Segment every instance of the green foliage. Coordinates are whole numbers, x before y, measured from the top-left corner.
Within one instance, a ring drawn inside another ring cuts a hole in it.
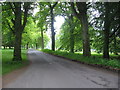
[[[29,44],[29,47],[35,47],[37,43],[38,47],[42,48],[41,47],[41,30],[34,21],[32,17],[29,17],[28,20],[29,20],[26,26],[22,36],[22,45],[25,46],[28,44]],[[44,33],[44,42],[45,46],[46,46],[49,40],[49,39],[46,33]]]
[[[111,60],[101,58],[96,56],[92,57],[93,56],[89,57],[85,57],[78,53],[76,53],[72,54],[74,53],[70,53],[66,51],[52,51],[48,49],[46,49],[42,50],[42,51],[47,53],[56,55],[65,57],[71,59],[76,60],[87,63],[88,64],[96,64],[106,66],[112,67],[116,69],[120,69],[120,64],[119,66],[120,61],[116,59],[109,59]]]
[[[12,18],[14,18],[14,15],[11,15],[12,11],[13,10],[8,9],[10,10],[5,10],[11,6],[7,5],[7,3],[2,3],[2,46],[7,47],[13,47],[14,40],[14,36],[12,30],[11,32],[11,27],[12,29],[13,25],[11,21]]]
[[[28,65],[29,61],[27,59],[27,54],[26,56],[27,52],[26,50],[22,50],[22,61],[18,62],[12,61],[13,55],[13,49],[5,49],[3,50],[2,51],[2,73],[3,75],[8,73],[14,70],[22,67]],[[6,58],[6,56],[7,56],[7,57]]]
[[[104,33],[105,25],[104,27],[105,23],[105,19],[106,19],[105,12],[107,12],[109,13],[107,17],[108,17],[108,21],[106,21],[108,24],[109,22],[109,33],[108,31],[109,37],[107,38],[111,39],[109,41],[109,48],[110,52],[118,52],[120,47],[119,40],[118,38],[120,38],[119,34],[120,28],[120,18],[119,18],[120,16],[119,11],[120,7],[120,3],[116,2],[110,2],[106,3],[110,6],[107,6],[110,8],[106,11],[105,6],[106,8],[106,4],[105,3],[97,2],[95,3],[89,3],[88,6],[89,7],[88,10],[89,21],[90,25],[92,28],[92,30],[90,27],[90,29],[91,45],[94,50],[95,48],[97,52],[101,52],[103,51],[104,39],[104,35],[105,37]],[[114,40],[116,37],[116,43]]]
[[[66,2],[61,3],[59,2],[55,7],[53,11],[54,13],[54,18],[57,16],[63,16],[65,19],[65,21],[62,26],[59,34],[57,35],[56,36],[56,48],[59,50],[66,50],[66,52],[62,51],[58,51],[54,52],[49,50],[44,51],[50,53],[52,53],[57,55],[61,55],[66,57],[69,58],[92,64],[97,64],[115,67],[115,68],[119,68],[119,65],[116,63],[119,61],[115,60],[109,60],[109,61],[105,59],[100,58],[98,58],[102,56],[102,54],[92,55],[96,57],[95,58],[91,57],[84,57],[80,54],[76,54],[68,53],[70,50],[70,41],[71,37],[70,30],[73,26],[75,26],[73,35],[74,37],[74,51],[82,51],[83,47],[81,46],[83,45],[82,40],[82,33],[80,21],[75,17],[73,17],[73,20],[70,20],[69,17],[71,15],[75,16],[74,15],[74,13],[72,12],[70,4]],[[25,47],[29,44],[29,47],[32,48],[36,47],[36,43],[39,49],[42,45],[42,40],[44,37],[44,44],[45,48],[48,44],[49,40],[48,34],[47,36],[46,31],[50,29],[50,19],[51,21],[50,14],[50,9],[49,5],[51,4],[52,5],[56,3],[54,2],[39,2],[37,7],[39,10],[35,15],[31,15],[32,12],[33,14],[33,10],[30,10],[28,14],[28,21],[22,35],[22,46]],[[91,49],[95,49],[97,53],[102,53],[103,51],[103,47],[104,35],[103,31],[104,31],[105,9],[105,7],[104,3],[98,2],[94,3],[89,3],[88,6],[88,11],[89,29],[90,39]],[[111,53],[114,53],[119,54],[120,52],[120,28],[117,28],[120,27],[120,15],[119,11],[118,11],[120,7],[120,3],[109,3],[110,5],[110,9],[109,7],[110,13],[109,13],[110,25],[110,31],[108,39],[109,38],[110,38],[109,45],[109,49]],[[14,21],[15,17],[14,13],[10,7],[9,2],[5,2],[7,3],[2,3],[2,10],[3,8],[2,15],[2,37],[3,35],[2,45],[8,47],[13,47],[15,38],[13,33],[11,29],[14,29]],[[9,61],[11,60],[13,51],[5,50],[3,50],[3,60],[8,62]],[[11,67],[19,67],[19,64],[18,66],[14,64],[13,65],[9,64],[8,67],[11,65]],[[30,7],[35,9],[35,5],[31,5]],[[43,32],[43,36],[42,38],[41,32]],[[72,25],[69,24],[69,22],[72,22]],[[22,16],[23,16],[24,16],[23,13],[22,11]],[[117,31],[114,33],[115,29]],[[23,19],[25,17],[23,17],[22,18]],[[8,55],[8,57],[5,56]],[[12,69],[8,70],[9,71]],[[23,20],[22,21],[23,24]]]
[[[8,30],[10,29],[7,28],[3,28],[2,31],[2,46],[7,47],[13,47],[14,41],[14,36],[12,32]]]
[[[56,40],[57,44],[57,47],[58,49],[67,50],[69,51],[70,49],[70,30],[74,25],[74,31],[73,36],[74,34],[74,39],[75,45],[74,43],[75,51],[81,51],[82,49],[82,38],[81,34],[82,30],[81,29],[81,25],[78,24],[80,23],[74,16],[73,20],[74,18],[74,23],[72,20],[72,26],[69,25],[69,22],[71,22],[69,18],[67,18],[63,25],[62,24],[61,30],[57,37],[57,42]]]

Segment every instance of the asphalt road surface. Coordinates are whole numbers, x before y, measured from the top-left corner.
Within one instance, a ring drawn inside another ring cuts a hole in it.
[[[67,60],[58,57],[43,53],[39,51],[31,49],[29,49],[28,52],[28,57],[31,62],[32,62],[26,70],[25,72],[21,74],[18,78],[5,86],[5,88],[118,88],[118,74],[113,72],[101,69],[95,68],[91,66],[80,64],[79,63]]]

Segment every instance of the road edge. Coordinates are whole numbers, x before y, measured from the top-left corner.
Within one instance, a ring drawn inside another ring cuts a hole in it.
[[[42,52],[46,54],[52,55],[58,57],[68,60],[82,64],[87,65],[94,67],[108,70],[116,73],[120,73],[120,69],[115,69],[111,67],[101,65],[95,64],[90,64],[76,60],[75,60],[61,56],[49,53],[41,51]]]

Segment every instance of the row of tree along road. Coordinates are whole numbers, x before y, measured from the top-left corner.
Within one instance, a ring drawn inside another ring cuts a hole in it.
[[[37,47],[35,48],[41,47],[41,49],[44,49],[49,41],[49,37],[46,33],[46,31],[50,29],[51,31],[51,48],[54,52],[56,47],[56,49],[61,50],[59,49],[66,50],[67,50],[73,53],[75,52],[73,51],[79,51],[83,50],[83,56],[91,56],[91,48],[96,50],[98,52],[103,52],[103,57],[109,59],[109,51],[113,52],[117,55],[120,51],[120,2],[103,2],[105,3],[97,2],[46,2],[3,2],[2,4],[1,2],[2,10],[2,15],[3,33],[2,31],[3,37],[3,46],[6,47],[14,47],[14,56],[13,61],[20,61],[22,60],[21,55],[21,46],[28,48],[31,47]],[[54,25],[56,16],[60,16],[64,17],[65,21],[62,26],[59,34],[57,36],[56,34]],[[38,12],[34,15],[33,12],[34,12],[37,7]]]

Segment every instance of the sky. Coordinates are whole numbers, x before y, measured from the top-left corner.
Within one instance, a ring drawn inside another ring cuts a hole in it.
[[[59,34],[60,30],[61,27],[64,22],[64,17],[60,16],[56,16],[55,19],[54,26],[56,34]],[[51,31],[52,30],[48,29],[47,33],[50,37],[51,32]]]
[[[64,21],[64,17],[60,16],[56,16],[55,19],[54,26],[56,35],[60,33],[60,29],[65,20]],[[50,40],[46,48],[51,49],[51,29],[48,29],[47,32],[46,32],[50,39]]]
[[[54,26],[57,32],[58,35],[59,32],[61,27],[65,20],[64,21],[64,17],[60,16],[56,16],[58,17],[55,17],[56,23],[55,21]]]

